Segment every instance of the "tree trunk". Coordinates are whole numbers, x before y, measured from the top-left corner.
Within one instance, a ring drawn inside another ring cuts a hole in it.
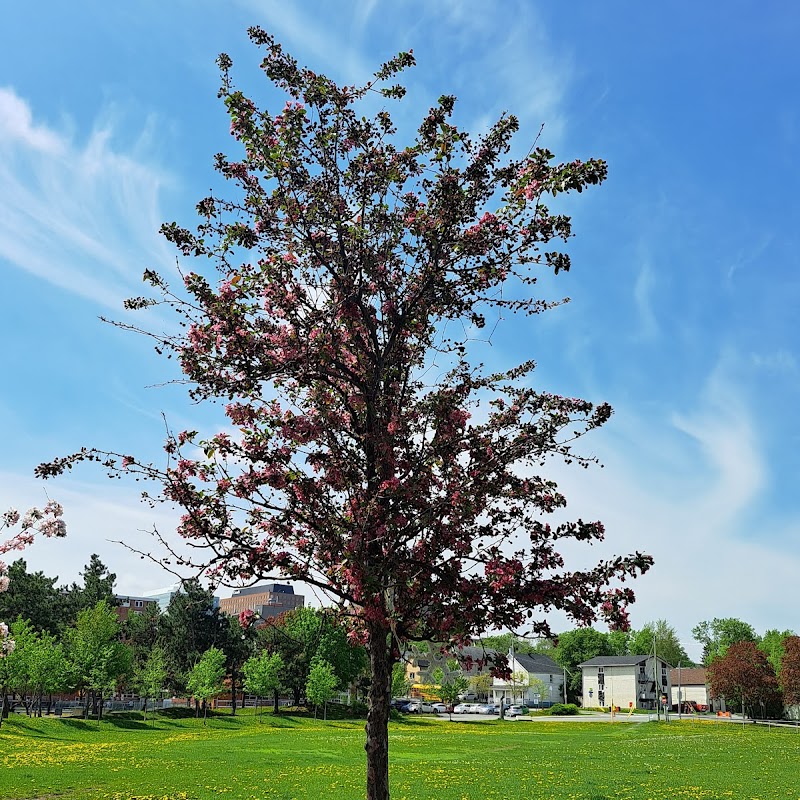
[[[367,644],[371,675],[368,693],[368,711],[366,727],[367,781],[367,800],[389,800],[388,753],[388,725],[390,709],[389,700],[393,659],[388,629],[378,624],[370,624],[368,628],[369,637]]]
[[[237,673],[235,669],[231,673],[231,687],[232,691],[231,693],[232,697],[231,714],[234,715],[236,714],[237,706]]]
[[[276,716],[279,712],[279,693],[277,689],[274,692],[273,712]]]

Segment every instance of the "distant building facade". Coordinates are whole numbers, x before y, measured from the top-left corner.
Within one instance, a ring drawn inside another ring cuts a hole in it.
[[[182,591],[182,585],[180,581],[167,587],[144,593],[142,598],[157,602],[162,613],[166,612],[171,601],[174,597]],[[216,595],[213,599],[213,608],[220,608],[220,600]]]
[[[174,596],[181,591],[181,583],[176,583],[171,586],[145,593],[143,597],[157,602],[161,611],[165,612]]]
[[[117,615],[120,622],[125,622],[130,616],[143,613],[148,606],[158,603],[155,599],[142,596],[137,597],[131,596],[115,595],[114,600],[114,610]]]
[[[672,688],[671,704],[677,708],[678,702],[692,702],[702,707],[710,707],[711,703],[707,683],[706,669],[702,668],[679,668],[671,670],[670,677]]]
[[[582,706],[587,707],[603,707],[616,706],[622,708],[655,709],[657,704],[664,705],[671,699],[670,666],[662,659],[647,655],[628,655],[626,656],[602,656],[593,658],[578,665],[582,672]]]
[[[492,700],[497,704],[508,702],[526,704],[532,707],[548,707],[561,700],[563,689],[563,675],[561,667],[548,656],[541,654],[515,654],[509,651],[508,662],[511,673],[510,679],[493,678],[492,691]]]
[[[256,586],[234,589],[231,597],[220,599],[219,604],[220,611],[231,616],[238,616],[242,611],[250,610],[256,613],[263,619],[269,619],[304,606],[304,595],[295,594],[292,585],[274,583]]]

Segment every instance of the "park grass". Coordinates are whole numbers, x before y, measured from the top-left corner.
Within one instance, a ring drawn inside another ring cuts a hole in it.
[[[393,800],[512,800],[718,800],[797,800],[800,796],[797,775],[800,735],[793,731],[707,722],[656,723],[562,722],[452,722],[424,718],[391,723],[391,784]],[[193,719],[158,719],[154,728],[132,715],[97,721],[12,717],[0,727],[0,798],[124,800],[191,800],[221,796],[233,800],[352,799],[364,797],[363,721],[339,720],[326,722],[290,715],[256,717],[249,715],[213,715],[206,726]]]

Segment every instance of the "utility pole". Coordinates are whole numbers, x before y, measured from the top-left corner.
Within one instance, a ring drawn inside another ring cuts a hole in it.
[[[660,691],[658,687],[657,676],[657,663],[656,640],[655,633],[653,639],[653,669],[654,687],[655,699],[657,714],[657,721],[660,721]]]
[[[678,718],[680,722],[681,717],[682,693],[681,670],[681,663],[679,660],[678,667]]]

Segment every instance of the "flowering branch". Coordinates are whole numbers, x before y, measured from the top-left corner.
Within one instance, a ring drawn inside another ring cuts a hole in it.
[[[63,508],[56,501],[49,501],[44,509],[30,508],[22,517],[16,509],[9,509],[0,516],[0,531],[12,528],[20,523],[20,531],[4,541],[0,541],[0,556],[15,550],[21,551],[32,544],[37,533],[49,538],[60,538],[66,535],[66,524],[62,518]],[[14,650],[15,641],[10,639],[8,626],[0,621],[0,657],[4,657]],[[0,559],[0,592],[7,592],[9,584],[8,569],[6,563]]]

